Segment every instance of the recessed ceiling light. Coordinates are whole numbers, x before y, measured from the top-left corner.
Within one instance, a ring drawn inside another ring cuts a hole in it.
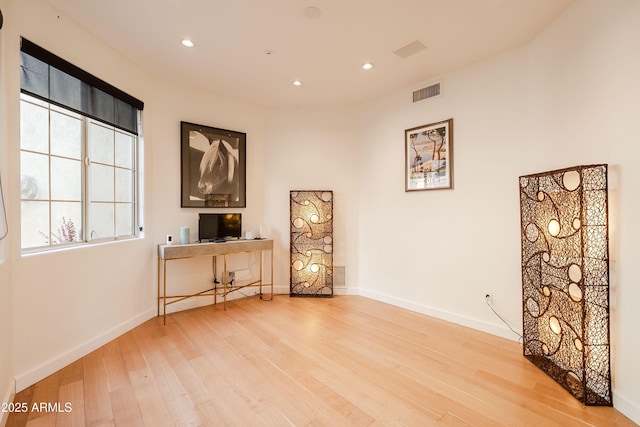
[[[191,40],[187,39],[183,39],[181,42],[182,45],[186,47],[194,47],[194,43]]]
[[[364,63],[362,66],[363,69],[366,70],[371,70],[373,68],[373,64],[371,63]]]
[[[322,13],[322,12],[318,7],[312,6],[308,6],[310,7],[306,7],[303,11],[303,14],[306,18],[311,19],[316,19],[320,17]]]
[[[302,84],[302,82],[298,80],[294,80],[292,84],[295,86],[301,86]]]

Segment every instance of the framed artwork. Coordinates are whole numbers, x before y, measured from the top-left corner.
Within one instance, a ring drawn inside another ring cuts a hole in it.
[[[452,154],[453,140],[453,118],[443,121],[405,130],[405,191],[412,191],[442,189],[453,189],[453,158]]]
[[[246,133],[239,132],[199,125],[181,121],[181,207],[192,207],[231,208],[246,207]]]

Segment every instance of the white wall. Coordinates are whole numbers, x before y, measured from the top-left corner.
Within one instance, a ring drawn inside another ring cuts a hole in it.
[[[640,215],[640,169],[637,165],[640,149],[638,126],[640,114],[640,50],[636,47],[640,35],[640,3],[635,0],[619,0],[604,3],[596,0],[580,0],[533,42],[529,49],[529,94],[530,108],[528,134],[530,147],[539,144],[545,155],[547,169],[572,164],[609,163],[609,198],[611,278],[611,332],[614,405],[640,424],[640,346],[637,329],[640,318],[636,305],[640,298],[640,273],[637,268],[637,243],[640,233],[637,219]]]
[[[14,372],[13,359],[13,326],[11,297],[12,289],[10,278],[10,265],[7,259],[8,243],[12,236],[8,234],[0,243],[0,348],[3,348],[0,352],[0,403],[12,401],[15,390],[13,376]],[[6,128],[7,124],[6,105],[6,94],[4,72],[0,66],[0,180],[2,184],[1,192],[6,192],[7,188],[9,162],[6,154],[8,143]],[[6,231],[4,224],[5,219],[2,200],[0,198],[0,239]],[[4,50],[5,39],[4,29],[0,33],[0,64],[5,62]],[[9,413],[1,413],[0,418],[0,425],[4,425]],[[6,0],[0,0],[0,6],[4,15]]]
[[[520,323],[519,210],[517,184],[517,175],[527,171],[518,142],[526,139],[526,50],[518,49],[494,59],[441,76],[442,96],[412,104],[411,91],[423,85],[404,90],[366,105],[363,109],[363,137],[360,142],[361,151],[368,152],[360,176],[361,287],[367,295],[464,324],[509,336],[484,303],[484,290],[492,291],[497,305],[506,319],[516,328]],[[453,190],[405,192],[404,170],[404,129],[453,118]]]
[[[6,78],[7,94],[17,94],[6,98],[8,114],[7,131],[9,144],[5,152],[9,159],[6,199],[9,210],[11,239],[8,253],[11,269],[14,349],[13,353],[14,373],[18,390],[28,386],[146,319],[153,313],[153,283],[149,272],[153,270],[153,253],[149,239],[139,239],[81,249],[72,249],[21,257],[20,248],[19,135],[19,52],[21,35],[141,99],[153,93],[149,77],[128,61],[38,0],[8,1],[5,14],[3,70]]]
[[[640,232],[636,219],[639,215],[640,171],[635,162],[640,153],[637,129],[640,93],[640,54],[636,43],[640,36],[640,4],[635,0],[608,2],[581,0],[568,9],[554,24],[526,46],[442,76],[443,96],[412,105],[410,92],[423,84],[395,93],[364,106],[360,152],[367,152],[360,172],[360,293],[500,335],[515,338],[484,304],[484,289],[494,292],[496,308],[514,328],[521,330],[521,293],[518,176],[581,164],[602,163],[610,164],[611,280],[611,332],[614,405],[638,423],[640,419],[640,345],[637,338],[638,311],[633,309],[640,296],[634,246]],[[404,193],[404,168],[403,129],[450,118],[454,118],[454,190]]]
[[[266,116],[266,137],[268,148],[265,153],[265,222],[279,245],[274,265],[275,282],[281,292],[289,293],[290,190],[334,190],[334,266],[345,266],[347,290],[334,285],[334,293],[354,292],[357,287],[359,266],[358,250],[359,242],[357,203],[358,186],[357,177],[362,154],[358,150],[358,116],[356,107],[312,108],[291,108],[271,109]]]
[[[243,232],[250,231],[257,233],[264,214],[264,127],[262,111],[230,98],[200,91],[195,88],[163,84],[163,90],[156,93],[150,102],[154,110],[152,128],[154,135],[153,141],[146,143],[147,149],[151,151],[153,170],[147,172],[147,176],[152,177],[149,181],[148,189],[154,198],[147,216],[152,221],[154,232],[151,239],[155,243],[164,243],[167,234],[172,234],[178,242],[180,226],[188,226],[191,232],[190,241],[195,242],[198,237],[198,212],[237,212],[242,214]],[[212,209],[180,208],[180,121],[243,132],[247,134],[247,178],[246,208],[230,209]],[[210,258],[168,261],[167,283],[170,289],[167,294],[183,294],[199,292],[207,288],[213,277]],[[186,300],[168,307],[167,313],[212,303],[212,297]],[[247,257],[236,257],[238,267],[247,267],[254,260]]]
[[[26,256],[20,254],[19,144],[1,145],[3,158],[10,167],[3,171],[7,203],[10,210],[10,228],[14,237],[9,243],[7,255],[11,269],[0,266],[0,278],[9,277],[10,288],[3,279],[2,293],[11,292],[13,320],[0,328],[0,339],[7,340],[13,364],[3,365],[14,374],[19,391],[156,314],[157,244],[164,242],[166,233],[177,235],[180,226],[191,226],[193,239],[197,234],[197,209],[180,209],[180,120],[247,132],[247,208],[242,210],[245,229],[256,229],[263,216],[263,144],[262,115],[259,110],[226,97],[202,93],[197,87],[169,81],[139,67],[40,0],[2,0],[7,3],[3,33],[4,48],[2,66],[6,79],[7,93],[19,94],[19,39],[23,36],[145,102],[143,117],[143,219],[144,232],[141,238],[89,247],[63,250]],[[2,97],[7,105],[7,141],[19,141],[19,104],[17,96]],[[202,276],[206,276],[206,265],[191,265],[190,268],[203,268]],[[197,273],[189,285],[200,286]],[[2,380],[0,387],[2,394],[9,384]],[[11,316],[11,310],[3,311],[1,316]]]
[[[442,76],[443,96],[412,105],[411,91],[424,85],[416,85],[361,106],[326,108],[280,108],[266,111],[162,79],[138,67],[38,0],[0,0],[5,16],[2,61],[6,90],[2,97],[7,128],[0,133],[0,160],[13,230],[19,230],[19,146],[8,142],[18,140],[18,100],[4,95],[18,92],[18,41],[21,34],[144,101],[144,239],[21,258],[18,237],[5,241],[5,264],[0,259],[0,320],[14,316],[0,327],[0,339],[13,354],[13,361],[0,367],[0,393],[11,388],[10,371],[17,377],[20,389],[156,313],[156,245],[169,233],[177,235],[180,226],[190,226],[195,239],[198,209],[180,209],[179,124],[181,120],[247,132],[248,178],[247,208],[241,210],[246,230],[265,224],[276,244],[275,285],[281,291],[288,291],[289,191],[295,189],[331,189],[335,195],[335,264],[347,267],[347,292],[355,292],[504,336],[514,337],[484,304],[484,290],[494,291],[496,309],[517,329],[521,329],[521,292],[518,194],[517,179],[520,175],[584,163],[608,162],[611,176],[612,339],[615,406],[640,423],[640,373],[635,366],[640,350],[634,328],[640,319],[632,305],[640,299],[633,244],[640,231],[634,220],[638,215],[639,170],[632,163],[639,153],[637,126],[640,59],[634,42],[640,38],[640,4],[634,0],[616,0],[605,5],[596,0],[581,0],[568,9],[559,20],[528,45]],[[450,118],[454,119],[454,190],[404,193],[404,129]],[[198,260],[176,267],[172,277],[191,271],[187,287],[209,280],[209,260]],[[10,307],[2,297],[13,298]]]

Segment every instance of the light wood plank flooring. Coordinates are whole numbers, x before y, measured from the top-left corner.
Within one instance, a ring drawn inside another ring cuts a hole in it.
[[[36,403],[47,402],[72,405],[71,412],[32,412],[10,415],[7,426],[351,426],[420,426],[443,425],[466,426],[630,426],[636,425],[611,407],[584,407],[523,357],[520,344],[361,297],[340,295],[331,299],[291,298],[277,295],[271,303],[251,297],[227,303],[227,312],[218,305],[168,315],[166,326],[156,317],[18,394],[14,402]]]

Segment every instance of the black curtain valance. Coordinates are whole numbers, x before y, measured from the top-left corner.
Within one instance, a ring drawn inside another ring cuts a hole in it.
[[[57,56],[24,38],[21,38],[21,91],[28,94],[109,124],[138,135],[137,119],[139,110],[143,110],[143,102]]]

